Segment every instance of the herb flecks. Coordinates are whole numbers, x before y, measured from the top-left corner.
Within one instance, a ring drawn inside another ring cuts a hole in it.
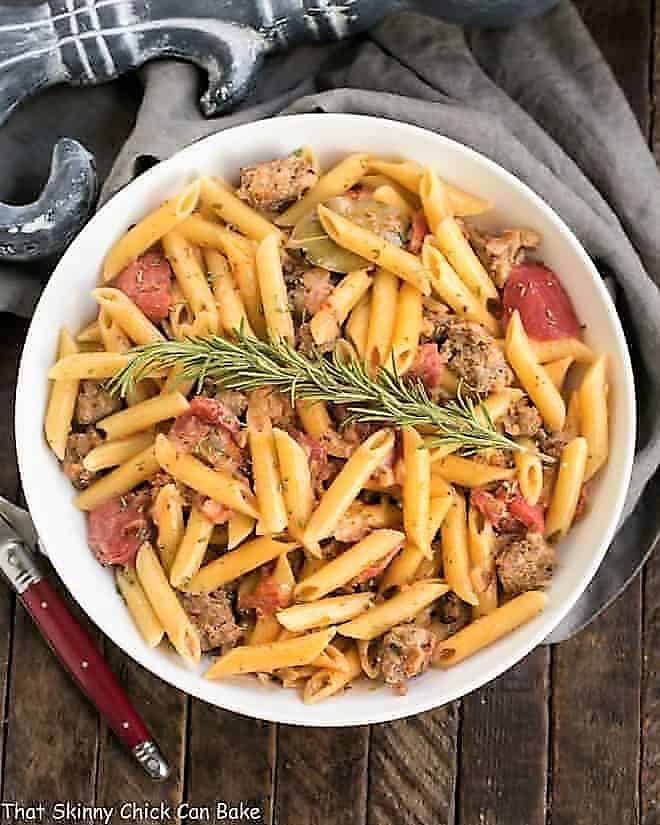
[[[466,457],[487,449],[520,450],[524,448],[497,430],[484,405],[474,401],[459,390],[458,398],[441,405],[432,402],[421,380],[402,377],[394,367],[381,367],[375,376],[370,375],[364,364],[355,358],[342,358],[336,350],[330,357],[315,356],[310,359],[283,341],[262,341],[236,330],[236,340],[214,336],[153,343],[130,350],[128,364],[109,381],[109,388],[124,397],[139,380],[176,367],[179,381],[195,381],[200,388],[207,378],[225,389],[249,392],[268,385],[296,399],[339,404],[347,407],[350,421],[396,427],[411,426],[423,430],[427,448],[450,447]]]

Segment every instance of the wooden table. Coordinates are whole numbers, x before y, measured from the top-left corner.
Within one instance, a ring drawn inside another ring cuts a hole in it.
[[[540,648],[495,682],[449,706],[410,719],[368,728],[312,730],[252,721],[192,700],[139,667],[92,629],[174,766],[173,776],[165,785],[146,781],[67,678],[8,589],[0,588],[0,688],[4,712],[0,738],[3,801],[74,801],[117,806],[122,802],[213,805],[216,800],[249,801],[263,809],[259,822],[292,825],[606,825],[660,824],[660,558],[658,554],[611,608],[578,637],[552,649]],[[654,142],[657,120],[654,91],[660,84],[660,62],[653,62],[658,34],[652,0],[583,0],[578,4],[625,90],[644,130],[660,158],[660,143]],[[12,433],[13,395],[17,364],[27,324],[3,315],[0,320],[0,493],[15,499],[19,494]],[[160,817],[137,818],[133,821],[164,822]]]

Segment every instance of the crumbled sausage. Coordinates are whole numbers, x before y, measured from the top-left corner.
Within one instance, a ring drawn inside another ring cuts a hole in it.
[[[315,267],[306,271],[303,276],[303,295],[304,309],[311,315],[316,314],[333,290],[333,284],[328,271],[317,267]]]
[[[78,423],[84,426],[95,423],[120,409],[121,405],[120,399],[103,388],[101,383],[90,380],[83,380],[80,385],[76,406],[76,419]]]
[[[237,195],[255,209],[278,211],[288,204],[302,197],[318,181],[318,174],[306,154],[299,150],[288,156],[241,169],[240,184]]]
[[[97,474],[86,470],[83,465],[83,459],[91,450],[102,442],[102,438],[99,432],[93,427],[89,427],[83,432],[70,434],[67,439],[64,459],[62,467],[64,473],[72,482],[77,489],[83,489],[88,486]]]
[[[508,229],[498,234],[489,234],[464,225],[464,229],[472,245],[499,288],[503,287],[513,266],[523,260],[526,255],[526,250],[536,248],[540,242],[540,236],[535,231],[527,229]]]
[[[436,611],[438,622],[433,625],[434,631],[439,642],[453,635],[470,622],[471,618],[471,609],[469,605],[461,600],[455,593],[449,592],[438,601]]]
[[[502,390],[513,382],[513,374],[506,361],[504,354],[493,337],[478,324],[471,322],[452,322],[446,326],[447,337],[440,352],[447,358],[449,368],[467,383],[474,391],[485,394]]]
[[[243,631],[236,621],[227,593],[223,588],[220,588],[208,594],[181,594],[182,605],[186,613],[199,632],[202,650],[206,651],[218,648],[222,654],[236,646],[243,637]]]
[[[225,406],[235,417],[240,417],[247,410],[248,402],[248,398],[244,393],[234,390],[221,390],[215,393],[214,398]]]
[[[250,414],[258,416],[268,416],[271,420],[273,427],[288,430],[294,426],[295,413],[292,407],[289,396],[276,390],[271,387],[265,386],[251,392],[249,399]]]
[[[388,684],[402,688],[406,680],[411,678],[427,669],[430,663],[436,641],[434,633],[428,629],[414,624],[403,624],[393,628],[383,637],[382,648],[381,668],[384,680]]]
[[[513,540],[499,552],[496,558],[497,574],[503,589],[507,593],[513,595],[546,586],[551,580],[554,563],[554,548],[548,544],[540,533],[531,531],[526,534],[525,538]]]
[[[516,437],[533,437],[538,433],[542,425],[542,420],[539,411],[530,401],[528,397],[523,397],[512,404],[507,412],[502,419],[503,428],[507,434]]]
[[[563,450],[570,439],[565,432],[556,432],[550,433],[543,428],[538,431],[536,438],[536,442],[541,453],[552,458],[559,459]]]

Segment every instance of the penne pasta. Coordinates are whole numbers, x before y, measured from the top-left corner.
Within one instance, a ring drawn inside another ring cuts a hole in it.
[[[377,172],[390,178],[415,194],[419,194],[420,181],[424,172],[424,166],[413,161],[395,162],[389,162],[370,159],[370,170]],[[443,181],[452,214],[461,217],[466,217],[479,215],[492,208],[491,202],[464,191],[448,183]]]
[[[90,352],[86,353],[71,353],[60,358],[50,369],[48,373],[48,378],[55,381],[62,380],[81,380],[85,379],[98,380],[111,378],[128,363],[128,356],[119,353],[99,352]]]
[[[157,436],[155,444],[155,454],[158,464],[174,478],[198,492],[234,510],[257,519],[259,515],[254,497],[248,486],[225,471],[211,468],[189,454],[178,454],[174,446],[163,434]]]
[[[601,355],[589,367],[578,390],[579,404],[580,428],[581,435],[585,436],[588,446],[588,454],[585,471],[585,482],[593,477],[606,462],[609,450],[608,419],[608,405],[607,360],[606,355]]]
[[[125,333],[117,321],[110,315],[106,309],[102,308],[99,311],[98,327],[103,347],[108,352],[126,353],[131,347],[131,341]]]
[[[311,402],[307,400],[301,399],[296,402],[296,411],[306,433],[313,438],[320,440],[327,436],[329,432],[333,430],[333,424],[328,412],[326,402]]]
[[[375,275],[371,295],[370,314],[364,360],[372,372],[376,372],[377,368],[388,364],[397,311],[399,280],[394,274],[380,268]]]
[[[294,597],[297,601],[310,602],[316,601],[327,594],[346,584],[366,569],[387,557],[401,545],[405,537],[402,532],[386,529],[380,529],[372,532],[365,538],[325,564],[321,568],[298,583],[294,592]]]
[[[360,657],[355,649],[351,648],[346,652],[345,657],[348,666],[345,671],[334,671],[327,669],[319,670],[307,680],[303,693],[303,701],[308,704],[313,704],[337,694],[360,675],[361,669]]]
[[[563,427],[566,413],[565,404],[561,395],[550,379],[542,366],[538,361],[525,332],[517,309],[510,318],[507,329],[505,346],[507,358],[522,386],[537,407],[546,425],[553,431],[560,431]]]
[[[569,369],[575,360],[571,354],[566,357],[549,362],[543,366],[548,376],[556,388],[561,392]]]
[[[314,506],[314,497],[311,476],[307,456],[302,446],[298,443],[285,431],[275,428],[273,432],[273,439],[279,467],[280,481],[287,517],[289,534],[300,541]],[[316,547],[308,548],[310,552],[315,553]],[[260,505],[260,509],[263,515],[263,509]]]
[[[547,537],[563,538],[570,528],[574,520],[583,484],[586,479],[586,469],[588,465],[589,455],[588,441],[582,437],[576,437],[566,445],[562,451],[556,480],[545,524],[545,533]]]
[[[588,346],[578,339],[572,338],[565,338],[563,339],[535,340],[530,340],[530,345],[539,363],[544,364],[562,359],[568,357],[572,357],[575,362],[582,363],[590,363],[595,360],[595,354]]]
[[[517,441],[524,449],[514,453],[514,460],[517,472],[518,484],[522,495],[526,502],[533,506],[537,504],[540,498],[543,486],[543,467],[535,444],[530,438],[522,438]]]
[[[241,294],[237,286],[226,258],[220,252],[210,249],[205,252],[206,265],[212,285],[212,289],[216,302],[220,326],[228,336],[233,336],[237,330],[241,330],[245,335],[255,337]]]
[[[172,563],[169,575],[170,584],[176,589],[184,589],[187,584],[198,571],[206,553],[213,531],[213,524],[194,504],[191,509],[182,539]]]
[[[93,296],[99,305],[101,311],[105,313],[110,319],[114,320],[120,329],[137,345],[144,345],[165,340],[163,335],[158,329],[131,300],[125,293],[118,289],[107,287],[101,287],[92,291]]]
[[[115,578],[118,590],[124,601],[134,622],[146,644],[150,647],[157,647],[164,637],[164,629],[145,593],[137,577],[134,567],[124,567],[118,566],[115,570]]]
[[[259,286],[268,333],[271,339],[275,341],[280,340],[293,344],[295,337],[293,322],[288,303],[288,297],[283,275],[277,236],[270,235],[261,242],[257,250],[256,263]]]
[[[512,480],[516,475],[515,468],[502,467],[486,464],[476,460],[449,455],[444,458],[434,461],[432,465],[431,486],[431,492],[433,496],[438,495],[444,489],[443,485],[437,483],[437,478],[467,488],[478,488],[499,481]]]
[[[133,227],[112,247],[105,260],[103,268],[103,281],[107,283],[117,275],[132,261],[151,247],[195,210],[200,194],[200,181],[194,181],[175,197],[167,201],[159,208],[140,221]]]
[[[372,279],[367,270],[363,269],[354,271],[346,275],[324,302],[320,309],[314,315],[310,323],[310,330],[315,343],[319,346],[334,340],[338,337],[342,325],[350,313],[369,289],[372,283]]]
[[[409,541],[415,544],[426,558],[430,558],[432,553],[430,544],[429,525],[431,487],[431,465],[429,453],[424,447],[423,438],[411,427],[404,427],[402,433],[404,471],[403,492],[403,513],[404,529]]]
[[[183,414],[189,407],[186,397],[179,392],[174,392],[166,394],[161,394],[113,414],[99,421],[97,427],[104,431],[108,440],[122,439],[148,429],[158,423]]]
[[[297,547],[297,543],[277,541],[267,536],[263,536],[243,543],[237,548],[202,567],[186,586],[185,591],[193,593],[209,593],[266,563],[272,561],[282,554],[287,553]]]
[[[242,513],[232,513],[227,522],[227,547],[229,550],[233,549],[243,542],[252,532],[255,528],[256,520],[252,517]]]
[[[151,445],[144,450],[134,455],[108,474],[95,481],[74,499],[75,504],[80,510],[89,511],[94,509],[108,499],[127,493],[156,474],[160,466],[156,458],[154,445]]]
[[[356,184],[367,171],[369,158],[367,154],[350,154],[320,178],[316,184],[300,200],[295,203],[276,219],[276,223],[281,226],[293,226],[305,215],[320,204],[332,198],[343,194]]]
[[[157,548],[164,571],[169,574],[184,536],[185,529],[183,513],[183,499],[175,483],[170,483],[163,486],[159,491],[155,499],[151,514],[157,529]]]
[[[453,309],[456,314],[467,320],[474,321],[481,324],[493,335],[498,335],[500,326],[498,321],[489,311],[484,301],[470,291],[466,284],[459,277],[443,253],[427,240],[423,246],[422,259],[430,278],[431,286],[441,299]]]
[[[145,542],[141,546],[136,557],[136,569],[139,582],[144,591],[151,606],[173,646],[187,663],[194,665],[199,663],[201,656],[201,644],[198,632],[192,624],[171,587],[155,552],[149,543]]]
[[[272,425],[269,416],[255,414],[248,409],[248,436],[256,498],[260,516],[256,529],[258,534],[276,534],[285,530],[288,522],[287,511],[284,500],[283,485],[280,474]]]
[[[97,318],[81,330],[76,336],[75,340],[79,343],[102,343],[101,330],[100,331],[99,319]]]
[[[373,596],[369,593],[357,593],[351,595],[331,597],[304,604],[297,604],[283,610],[278,611],[276,615],[279,623],[289,631],[297,633],[303,632],[311,629],[336,625],[355,618],[373,606]]]
[[[412,367],[417,353],[423,318],[422,295],[420,291],[409,284],[404,283],[399,290],[397,306],[397,311],[392,338],[392,361],[398,374],[403,375]]]
[[[203,259],[197,255],[195,247],[179,232],[171,231],[164,236],[162,240],[164,250],[192,316],[192,325],[191,334],[197,336],[217,334],[219,327],[219,317],[215,299],[208,282],[206,272],[203,267]]]
[[[347,321],[345,329],[347,337],[352,343],[361,360],[365,360],[367,347],[367,340],[370,316],[371,314],[371,296],[368,292],[360,300],[351,312]]]
[[[541,591],[528,591],[497,607],[493,612],[474,621],[444,641],[439,642],[435,650],[433,659],[434,663],[443,668],[455,665],[534,618],[543,610],[547,602],[547,596]]]
[[[231,675],[249,673],[269,673],[284,668],[303,666],[311,664],[327,646],[335,635],[335,628],[330,628],[296,638],[264,644],[236,647],[215,661],[205,674],[206,679],[216,679]]]
[[[395,626],[412,619],[426,607],[448,592],[449,588],[444,582],[431,580],[415,582],[389,599],[379,604],[355,619],[337,628],[338,632],[343,636],[363,640],[370,640],[382,635]]]
[[[414,210],[406,198],[394,187],[388,184],[384,184],[373,190],[372,195],[373,199],[379,202],[389,204],[395,207],[408,217],[412,217]]]
[[[323,227],[330,237],[339,245],[375,264],[416,287],[425,295],[430,294],[429,277],[421,262],[417,257],[386,240],[370,230],[359,226],[348,219],[322,206],[318,206],[318,213]]]
[[[313,546],[317,542],[331,535],[340,520],[378,466],[390,455],[394,445],[394,436],[390,430],[380,430],[371,436],[356,449],[322,497],[316,509],[312,514],[303,534],[303,541],[306,547]]]
[[[71,429],[79,386],[79,378],[60,377],[53,381],[47,406],[45,421],[45,437],[51,449],[60,461],[64,460],[67,440]],[[58,351],[57,356],[59,365],[64,360],[75,356],[78,352],[78,346],[67,330],[62,328],[59,335]],[[53,368],[48,374],[52,377]]]
[[[248,238],[261,241],[271,234],[275,235],[279,241],[281,234],[277,227],[235,195],[229,188],[218,183],[218,181],[210,177],[202,177],[200,181],[200,201],[227,224],[236,228]]]
[[[475,506],[470,505],[468,512],[468,540],[469,556],[471,565],[470,576],[474,591],[479,603],[473,606],[473,616],[477,617],[489,614],[498,607],[498,592],[495,559],[495,533],[492,525],[479,511]]]
[[[83,466],[88,472],[96,472],[118,466],[154,444],[156,434],[152,431],[144,431],[113,441],[103,443],[92,449],[82,460]]]
[[[459,277],[481,302],[485,302],[490,299],[499,300],[499,295],[495,284],[474,251],[452,213],[446,189],[432,170],[427,168],[420,179],[419,192],[429,227],[436,241],[438,247]]]
[[[452,504],[448,511],[442,526],[442,552],[444,576],[450,589],[454,592],[464,601],[473,606],[478,605],[478,599],[474,591],[469,572],[470,563],[469,552],[469,541],[465,498],[458,492],[454,492]]]

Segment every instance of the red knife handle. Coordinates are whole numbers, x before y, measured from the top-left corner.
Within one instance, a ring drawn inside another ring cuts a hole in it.
[[[19,596],[45,638],[78,685],[100,712],[121,742],[130,749],[152,778],[162,779],[166,777],[168,769],[147,728],[133,707],[114,674],[110,669],[94,642],[75,619],[62,599],[45,579],[41,579],[31,584]]]

